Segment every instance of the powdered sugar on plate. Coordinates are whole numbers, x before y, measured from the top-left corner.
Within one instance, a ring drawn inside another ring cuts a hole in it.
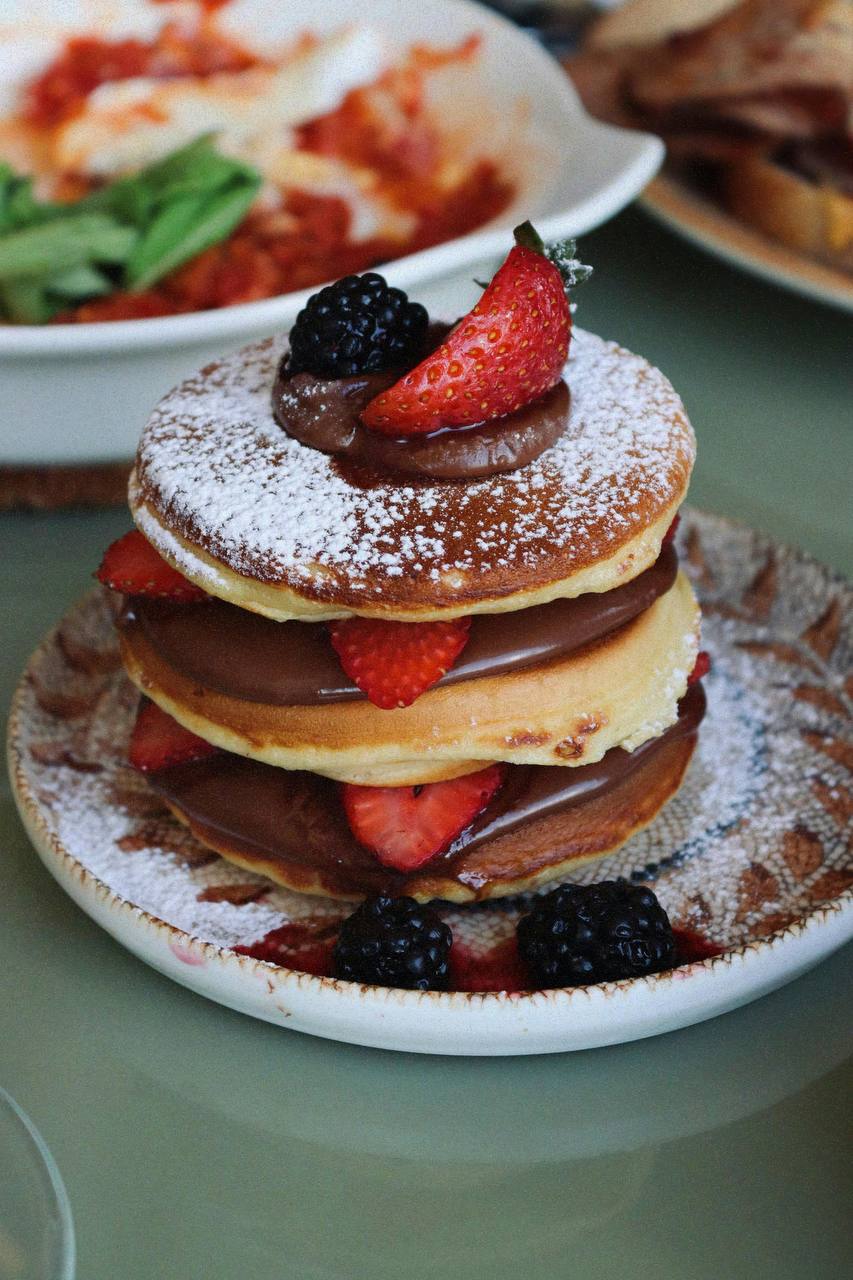
[[[709,710],[685,784],[651,826],[610,857],[578,869],[578,881],[621,876],[652,883],[673,920],[727,949],[761,938],[848,894],[853,880],[850,851],[853,810],[850,739],[853,595],[840,579],[802,555],[775,546],[757,533],[691,512],[681,525],[680,548],[704,608],[703,641],[715,664],[707,682]],[[226,947],[251,941],[290,921],[319,931],[349,912],[349,905],[288,892],[211,854],[168,814],[126,762],[126,747],[138,696],[118,669],[108,598],[96,591],[73,609],[33,659],[17,696],[10,734],[16,789],[25,811],[57,853],[98,879],[115,897],[204,941]],[[523,903],[517,899],[443,911],[457,938],[476,955],[509,935]]]
[[[345,590],[351,600],[412,601],[420,605],[449,599],[475,576],[481,594],[496,594],[565,577],[591,561],[612,553],[666,510],[684,489],[694,457],[694,439],[680,400],[664,375],[641,358],[584,331],[576,329],[566,372],[572,399],[569,427],[559,441],[524,469],[481,482],[420,485],[377,483],[364,488],[344,476],[331,458],[290,438],[278,426],[271,412],[271,387],[285,341],[268,339],[201,371],[163,398],[143,433],[137,460],[138,485],[155,518],[140,509],[135,512],[144,533],[190,575],[203,581],[216,571],[167,533],[173,530],[238,574],[330,599]]]

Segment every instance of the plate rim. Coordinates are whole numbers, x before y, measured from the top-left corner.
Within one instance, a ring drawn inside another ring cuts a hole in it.
[[[639,206],[655,219],[693,244],[737,267],[769,282],[830,306],[853,313],[853,279],[819,261],[800,254],[741,222],[672,173],[664,171],[655,176],[638,197]]]
[[[13,793],[25,831],[48,870],[75,902],[128,950],[183,985],[218,1002],[266,1020],[292,1026],[328,1038],[387,1048],[472,1055],[539,1053],[590,1047],[661,1033],[722,1012],[788,981],[853,937],[853,888],[847,889],[771,933],[715,955],[663,973],[582,987],[521,992],[420,992],[356,983],[307,973],[237,953],[232,948],[201,939],[122,897],[65,849],[57,833],[51,831],[27,779],[19,742],[31,664],[56,636],[61,618],[32,652],[13,694],[8,731],[9,768]],[[440,1021],[423,1027],[425,1045],[397,1043],[395,1029],[382,1026],[382,1010],[390,1004],[403,1013],[434,1011]],[[742,522],[693,508],[695,514],[766,540],[779,550],[819,568],[829,579],[847,585],[846,577],[798,548],[790,547]],[[596,1012],[622,1007],[642,992],[643,1000],[629,1036],[594,1031]],[[247,976],[257,984],[244,1001],[208,990],[198,975],[210,962],[243,985]],[[299,1025],[299,1013],[276,1002],[279,995],[287,999],[306,995],[330,1005],[329,1026]],[[687,1015],[656,1010],[651,1001],[683,985],[685,978],[704,989]],[[559,1043],[571,1038],[572,1027],[554,1020],[573,1006],[585,1009],[593,1026],[577,1043]],[[748,965],[754,972],[753,988],[725,993],[712,986],[718,974],[742,971]],[[782,975],[762,973],[772,952],[784,944],[788,962]],[[158,962],[141,934],[150,932],[164,948]],[[136,950],[120,927],[110,928],[109,917],[121,917],[140,949]],[[521,1028],[519,1014],[538,1013],[537,1026]],[[453,1044],[435,1044],[432,1037],[450,1032],[460,1038]],[[522,1030],[529,1038],[508,1049],[505,1042]],[[259,1007],[260,995],[274,999],[271,1009]],[[512,1021],[494,1023],[501,1012],[514,1015]],[[379,1026],[371,1029],[369,1021],[379,1013]]]

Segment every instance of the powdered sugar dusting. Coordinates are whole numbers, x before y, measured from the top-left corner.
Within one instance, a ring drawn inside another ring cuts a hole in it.
[[[694,575],[705,615],[702,637],[715,665],[706,682],[709,710],[685,784],[652,825],[612,856],[578,869],[575,879],[590,881],[618,875],[652,883],[676,923],[691,927],[724,948],[760,938],[848,892],[853,881],[850,848],[853,820],[850,748],[851,704],[845,681],[853,664],[853,596],[841,581],[804,557],[782,551],[750,531],[691,513],[682,524],[681,550]],[[202,940],[225,946],[253,940],[288,921],[332,922],[349,912],[350,906],[285,891],[213,855],[172,818],[124,760],[137,696],[124,677],[101,660],[111,649],[110,614],[96,593],[67,615],[58,634],[38,654],[21,689],[11,744],[29,806],[70,856],[120,898]],[[443,911],[458,939],[477,953],[511,932],[522,904],[510,901]],[[774,590],[758,593],[754,585],[773,576]],[[79,659],[88,646],[99,658],[88,666]],[[226,893],[202,896],[213,885]],[[263,895],[249,901],[253,884]]]
[[[692,464],[695,444],[680,401],[667,379],[637,355],[576,329],[566,374],[573,398],[569,426],[559,441],[525,469],[486,481],[415,486],[386,483],[363,489],[342,476],[332,459],[291,439],[276,424],[270,408],[271,387],[285,341],[269,339],[202,371],[171,392],[155,409],[141,440],[136,469],[144,495],[162,521],[242,576],[288,585],[317,599],[334,599],[344,590],[350,599],[446,603],[475,578],[482,593],[553,581],[616,549],[662,513],[683,490]],[[216,574],[174,540],[166,547],[160,525],[138,513],[143,531],[193,576]]]

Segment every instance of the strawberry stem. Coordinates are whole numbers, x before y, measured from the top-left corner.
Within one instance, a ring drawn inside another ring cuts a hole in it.
[[[547,257],[546,248],[544,242],[530,221],[526,221],[515,228],[513,233],[515,242],[518,246],[530,249],[542,255]]]
[[[576,287],[586,281],[592,273],[593,268],[580,262],[576,256],[576,242],[573,238],[546,244],[528,219],[513,230],[516,245],[530,249],[544,256],[555,265],[560,272],[566,290]]]

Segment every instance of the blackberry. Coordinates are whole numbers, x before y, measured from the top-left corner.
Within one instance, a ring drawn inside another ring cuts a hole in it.
[[[563,885],[545,896],[518,922],[518,949],[533,982],[542,987],[577,986],[650,974],[675,965],[675,944],[670,921],[651,889],[617,880],[588,885]]]
[[[347,276],[314,294],[299,314],[291,331],[287,371],[292,374],[306,372],[328,378],[378,372],[416,362],[423,347],[428,325],[427,311],[420,303],[410,303],[404,291],[389,287],[383,277],[373,272],[358,276]]]
[[[410,989],[441,989],[446,985],[449,952],[452,940],[451,930],[430,908],[419,904],[409,897],[392,897],[382,894],[364,901],[343,923],[333,952],[333,972],[335,977],[358,982]]]

